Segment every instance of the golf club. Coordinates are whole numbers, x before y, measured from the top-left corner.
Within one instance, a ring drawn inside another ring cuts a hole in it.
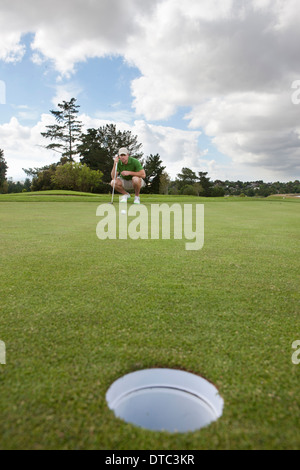
[[[112,195],[111,204],[113,204],[114,195],[115,189],[115,184],[117,172],[117,164],[116,162],[115,169],[115,173],[114,177],[113,188]]]

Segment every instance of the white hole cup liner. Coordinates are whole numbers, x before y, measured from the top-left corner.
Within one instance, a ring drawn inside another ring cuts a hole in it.
[[[130,373],[115,381],[107,391],[106,398],[109,408],[114,411],[115,415],[127,422],[153,431],[184,432],[194,431],[204,427],[217,420],[222,414],[224,402],[215,386],[200,376],[182,370],[154,368]]]

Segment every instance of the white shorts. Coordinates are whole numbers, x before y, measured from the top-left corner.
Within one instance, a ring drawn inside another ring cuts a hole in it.
[[[132,180],[126,180],[121,177],[118,177],[118,178],[122,183],[123,188],[127,191],[131,189],[134,189],[133,186]],[[141,183],[142,181],[141,188],[142,188],[146,186],[146,185],[145,181],[141,178],[140,177]]]

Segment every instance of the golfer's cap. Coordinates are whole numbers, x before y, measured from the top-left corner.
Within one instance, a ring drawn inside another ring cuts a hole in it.
[[[119,151],[119,155],[125,154],[126,155],[129,153],[127,148],[120,148]]]

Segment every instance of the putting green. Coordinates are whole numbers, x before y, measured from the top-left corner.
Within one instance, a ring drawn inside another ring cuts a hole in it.
[[[292,362],[293,342],[299,339],[299,242],[300,212],[299,200],[277,200],[241,198],[207,199],[188,197],[142,196],[142,203],[200,203],[205,205],[205,238],[203,250],[186,252],[183,240],[98,240],[96,233],[98,205],[110,200],[110,196],[47,194],[0,195],[0,283],[0,340],[6,345],[6,365],[0,364],[0,449],[178,449],[299,449],[299,384],[300,366]],[[224,410],[220,419],[199,431],[182,434],[171,434],[145,430],[119,420],[107,406],[105,395],[111,384],[120,377],[134,371],[153,367],[182,369],[201,375],[215,384],[224,400]]]

